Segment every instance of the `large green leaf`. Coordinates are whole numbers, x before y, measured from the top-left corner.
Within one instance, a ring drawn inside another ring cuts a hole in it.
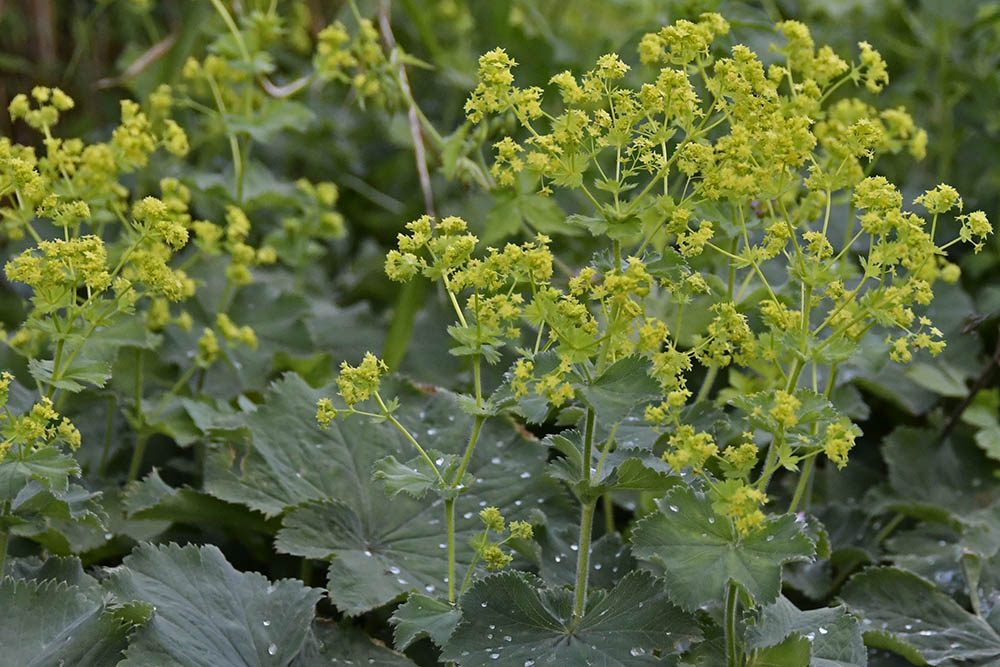
[[[978,664],[1000,657],[1000,634],[983,619],[967,611],[949,597],[942,594],[929,582],[911,573],[894,568],[872,568],[852,577],[841,592],[841,597],[848,607],[863,618],[864,637],[867,644],[896,652],[919,664],[939,665],[972,660]]]
[[[0,501],[13,499],[33,478],[48,487],[58,491],[67,489],[69,477],[80,473],[80,469],[74,458],[63,453],[54,447],[44,447],[27,453],[22,457],[7,455],[0,463]]]
[[[410,591],[420,591],[431,594],[445,590],[445,541],[443,523],[436,512],[427,512],[427,504],[400,497],[392,501],[394,514],[386,514],[382,523],[366,523],[346,504],[333,502],[309,504],[292,512],[286,517],[275,544],[279,551],[316,559],[332,558],[328,573],[331,600],[344,612],[355,615],[382,605]],[[456,558],[458,571],[463,573],[471,562],[471,550],[463,547]],[[473,536],[473,530],[456,531],[456,540],[463,545]],[[414,512],[406,518],[406,512]]]
[[[811,660],[811,652],[809,639],[800,635],[793,635],[776,645],[759,651],[751,657],[746,666],[751,667],[807,667],[818,664]]]
[[[491,665],[524,667],[536,664],[569,665],[601,664],[607,667],[658,663],[652,652],[657,649],[669,649],[683,639],[698,639],[701,634],[696,622],[669,601],[660,582],[647,572],[636,571],[626,577],[611,591],[591,593],[582,619],[572,619],[573,593],[565,588],[545,588],[538,578],[518,572],[510,571],[485,578],[472,587],[461,600],[463,619],[446,645],[441,660],[459,662],[464,667]]]
[[[782,565],[790,562],[810,560],[814,554],[814,545],[805,532],[805,524],[788,515],[766,521],[764,525],[747,536],[741,536],[729,521],[722,517],[716,517],[707,498],[687,487],[677,487],[657,503],[660,511],[650,515],[639,522],[632,535],[632,550],[637,557],[661,563],[667,575],[666,584],[672,599],[688,609],[722,600],[728,582],[732,581],[740,585],[758,604],[769,604],[775,601],[780,591]]]
[[[984,472],[991,468],[989,461],[975,445],[952,438],[939,442],[937,433],[933,429],[898,428],[885,440],[882,452],[888,466],[889,493],[880,501],[883,507],[908,514],[926,520],[942,521],[961,520],[964,515],[971,514],[1000,499],[1000,482]]]
[[[3,664],[21,667],[49,667],[55,665],[72,665],[76,667],[103,667],[116,664],[126,646],[126,627],[120,624],[107,612],[101,599],[85,595],[80,588],[52,579],[47,581],[21,580],[6,577],[0,583],[0,642]]]
[[[657,399],[661,393],[659,384],[648,375],[649,361],[637,356],[631,356],[620,360],[609,367],[591,383],[581,378],[575,383],[585,402],[595,410],[598,420],[606,425],[618,423],[634,412],[641,412],[645,404]]]
[[[289,664],[303,647],[314,615],[314,608],[322,593],[319,589],[305,587],[298,580],[284,580],[272,583],[259,574],[239,572],[228,563],[218,548],[211,546],[146,545],[140,546],[124,559],[123,567],[113,570],[106,587],[122,602],[138,601],[152,605],[153,617],[134,635],[122,665],[139,667],[148,665],[198,667],[205,665],[239,667]]]
[[[414,663],[405,656],[376,643],[361,630],[345,624],[335,624],[318,620],[313,623],[311,634],[301,652],[291,664],[291,667],[328,667],[332,665],[354,665],[378,667],[413,667]]]
[[[748,645],[755,649],[763,649],[778,645],[790,637],[798,635],[807,639],[811,648],[811,667],[863,667],[868,663],[859,622],[842,607],[825,608],[802,611],[782,595],[775,603],[764,608],[756,625],[748,630]]]
[[[394,645],[402,651],[414,641],[424,636],[429,636],[432,641],[439,646],[443,646],[450,636],[461,619],[461,612],[453,605],[446,601],[418,594],[411,594],[405,603],[397,608],[390,620],[395,627],[394,634]]]
[[[316,399],[333,394],[334,388],[312,389],[296,376],[288,375],[274,385],[263,407],[244,416],[254,445],[240,460],[235,450],[221,451],[209,459],[206,473],[208,492],[228,501],[242,503],[271,515],[290,509],[276,543],[279,550],[311,558],[332,559],[329,574],[331,596],[340,609],[355,614],[380,606],[409,591],[431,594],[446,589],[444,506],[432,493],[418,500],[402,494],[389,498],[383,481],[371,479],[375,462],[387,456],[412,457],[412,447],[390,423],[376,423],[360,418],[338,419],[325,431],[315,421]],[[522,436],[511,424],[500,418],[486,421],[468,470],[476,481],[456,502],[456,529],[459,563],[470,564],[473,555],[467,541],[483,527],[477,515],[482,507],[497,506],[508,520],[529,518],[529,509],[546,503],[546,510],[559,511],[562,495],[558,485],[541,475],[546,449]],[[426,447],[448,454],[462,454],[474,420],[459,409],[455,396],[442,390],[425,394],[409,384],[385,382],[384,393],[399,395],[401,406],[396,416]]]

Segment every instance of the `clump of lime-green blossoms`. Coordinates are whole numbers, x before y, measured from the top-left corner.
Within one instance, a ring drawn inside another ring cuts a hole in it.
[[[504,348],[516,353],[507,381],[515,398],[538,395],[556,410],[582,399],[580,378],[596,379],[613,363],[638,355],[663,395],[645,406],[649,427],[669,432],[664,458],[675,470],[690,469],[703,480],[720,514],[730,517],[743,534],[762,524],[770,477],[782,467],[807,477],[818,454],[843,467],[860,430],[830,404],[839,365],[850,361],[862,340],[880,331],[891,359],[906,364],[917,351],[939,354],[946,342],[926,314],[936,280],[955,282],[960,272],[945,250],[962,241],[978,250],[992,229],[983,211],[956,215],[953,226],[938,218],[963,210],[959,194],[943,184],[914,200],[927,216],[907,208],[897,187],[871,170],[880,155],[906,152],[920,160],[928,139],[903,107],[880,110],[868,100],[888,84],[886,63],[870,44],[861,42],[856,62],[845,61],[826,45],[817,49],[806,26],[793,20],[779,23],[778,61],[766,66],[747,46],[720,46],[730,27],[720,15],[704,14],[698,22],[680,21],[640,40],[638,72],[614,53],[600,57],[593,69],[578,76],[567,70],[550,78],[549,88],[516,86],[513,61],[501,48],[481,56],[477,85],[465,104],[469,122],[480,123],[492,116],[510,116],[524,132],[497,137],[491,173],[498,186],[549,194],[560,188],[578,193],[589,212],[568,218],[608,242],[608,255],[565,280],[555,278],[549,238],[481,250],[461,218],[421,219],[410,223],[385,261],[388,277],[403,282],[422,276],[442,282],[456,315],[453,353],[472,359],[476,405],[484,404],[478,365],[498,361]],[[683,421],[690,403],[708,398],[718,372],[727,367],[751,375],[758,393],[734,405],[748,435],[725,443]],[[688,382],[703,377],[697,397]],[[849,86],[863,86],[862,96],[851,96]]]

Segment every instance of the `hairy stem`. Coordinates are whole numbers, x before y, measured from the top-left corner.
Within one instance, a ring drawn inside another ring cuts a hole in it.
[[[578,547],[578,557],[575,587],[573,618],[579,620],[583,616],[586,602],[588,582],[590,549],[593,520],[596,508],[596,499],[583,505],[581,509],[580,532]]]
[[[127,479],[127,483],[134,481],[138,478],[138,474],[141,466],[149,435],[144,433],[138,436],[132,459],[130,465]]]
[[[729,582],[727,587],[726,610],[726,621],[725,630],[727,663],[728,667],[739,667],[740,659],[738,652],[737,639],[736,635],[737,625],[736,621],[738,600],[738,588],[733,582]]]
[[[447,547],[448,569],[447,581],[448,589],[448,599],[450,603],[455,603],[455,541],[455,498],[449,498],[445,500],[445,514],[447,537]]]
[[[807,460],[800,474],[793,497],[786,513],[794,513],[798,510],[800,502],[803,502],[806,488],[807,488],[815,465],[816,457],[814,456]],[[805,505],[808,506],[808,500],[806,499]]]

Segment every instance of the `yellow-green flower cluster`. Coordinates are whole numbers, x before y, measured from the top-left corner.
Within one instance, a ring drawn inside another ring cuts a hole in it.
[[[345,83],[353,88],[362,104],[370,99],[380,104],[394,104],[398,95],[391,71],[391,66],[379,43],[378,32],[370,19],[360,19],[357,33],[352,37],[345,26],[339,20],[319,31],[313,63],[319,77],[323,80]]]
[[[472,545],[477,554],[477,558],[481,558],[485,563],[488,570],[497,571],[509,565],[513,558],[511,554],[504,551],[501,547],[511,539],[532,539],[533,531],[531,524],[521,521],[512,521],[508,526],[500,512],[496,507],[485,507],[479,512],[479,516],[484,525],[484,531],[472,539]],[[506,531],[507,537],[497,542],[490,540],[489,536],[491,532],[501,535]]]
[[[216,327],[229,346],[233,346],[238,343],[253,349],[257,348],[258,342],[255,331],[249,325],[237,326],[226,313],[218,313],[216,319]]]
[[[711,489],[712,506],[716,514],[730,519],[739,533],[743,535],[748,535],[765,522],[765,516],[760,508],[769,501],[766,494],[742,480],[734,479],[729,479],[714,485]]]
[[[230,262],[226,269],[226,277],[234,286],[245,286],[253,281],[251,267],[272,264],[277,260],[277,254],[274,248],[265,244],[256,249],[247,243],[251,230],[251,223],[245,212],[239,206],[227,205],[225,212],[225,227],[206,221],[195,221],[191,223],[191,228],[194,233],[196,245],[208,255],[218,255],[224,251],[230,255]]]
[[[345,361],[341,363],[339,375],[337,379],[338,393],[348,406],[353,406],[357,403],[366,400],[372,395],[377,393],[380,385],[381,379],[389,370],[384,362],[368,351],[359,365],[354,368]]]
[[[677,472],[689,466],[695,472],[701,472],[707,461],[718,454],[718,448],[710,434],[702,432],[696,432],[692,426],[684,424],[677,427],[676,431],[671,435],[668,442],[670,449],[663,454],[663,459]]]
[[[826,426],[823,443],[824,452],[829,459],[837,465],[838,469],[846,465],[849,451],[853,448],[856,438],[860,433],[857,427],[848,420],[843,419]]]
[[[4,371],[0,376],[0,421],[2,426],[0,438],[0,462],[13,450],[19,455],[50,446],[64,444],[74,451],[81,445],[81,434],[69,419],[58,414],[49,398],[44,397],[33,405],[28,411],[20,415],[12,415],[6,406],[11,382],[15,378],[8,372]]]
[[[316,420],[322,428],[327,428],[332,421],[338,416],[338,410],[333,406],[332,401],[328,398],[322,398],[317,401]]]
[[[639,58],[645,64],[656,64],[665,62],[675,65],[686,65],[709,54],[709,49],[717,36],[729,33],[730,26],[721,15],[714,13],[701,14],[697,23],[686,20],[680,20],[669,26],[664,27],[657,33],[647,33],[641,40],[639,46]]]
[[[15,95],[7,108],[12,121],[23,119],[25,123],[34,129],[46,132],[59,122],[60,113],[72,109],[75,105],[75,101],[60,89],[37,86],[31,90],[31,95],[37,106],[33,108],[27,95],[22,93]]]

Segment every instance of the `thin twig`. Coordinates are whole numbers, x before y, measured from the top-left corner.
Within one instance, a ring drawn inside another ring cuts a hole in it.
[[[414,146],[414,155],[426,211],[431,217],[435,217],[435,211],[433,195],[426,158],[426,153],[417,110],[414,105],[410,104],[408,110],[408,116],[411,136]],[[413,99],[404,63],[399,62],[397,45],[390,24],[391,0],[382,0],[379,4],[378,14],[380,29],[387,48],[390,52],[390,62],[398,66],[398,77],[400,85],[408,99]]]
[[[1000,364],[1000,328],[998,328],[998,337],[997,344],[991,359],[975,382],[962,402],[951,414],[941,431],[938,439],[942,440],[955,428],[962,415],[973,401],[977,395],[988,383],[993,373]]]
[[[104,89],[114,87],[119,85],[140,73],[159,59],[173,47],[177,39],[177,33],[171,33],[165,38],[154,44],[129,65],[119,76],[99,79],[95,84],[97,89]]]

